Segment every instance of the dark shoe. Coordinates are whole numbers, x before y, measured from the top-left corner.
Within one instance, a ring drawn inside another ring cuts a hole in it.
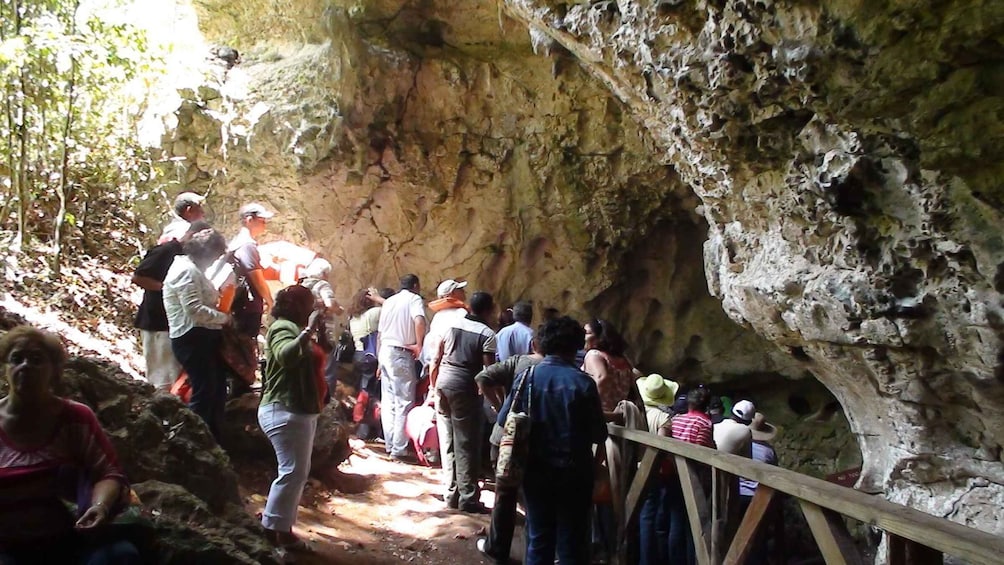
[[[454,498],[449,498],[446,502],[448,508],[451,509],[455,510],[459,509],[459,503],[458,499]]]
[[[460,507],[460,511],[471,514],[491,514],[491,509],[487,508],[484,504],[479,502],[471,504],[466,504]]]
[[[391,455],[391,459],[395,461],[407,464],[411,464],[414,465],[419,463],[417,457],[409,452],[403,454]]]

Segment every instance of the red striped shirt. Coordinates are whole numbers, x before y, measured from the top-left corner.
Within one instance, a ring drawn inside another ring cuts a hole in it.
[[[672,418],[672,437],[679,440],[715,449],[716,447],[713,437],[713,425],[708,415],[702,412],[692,410]]]

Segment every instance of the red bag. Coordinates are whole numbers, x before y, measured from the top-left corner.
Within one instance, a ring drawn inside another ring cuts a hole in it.
[[[182,371],[171,387],[170,392],[180,398],[186,404],[190,402],[191,395],[192,391],[187,372]]]
[[[238,333],[235,329],[228,327],[223,327],[222,334],[221,354],[226,365],[248,385],[254,384],[256,378],[257,360],[255,355],[253,339]]]

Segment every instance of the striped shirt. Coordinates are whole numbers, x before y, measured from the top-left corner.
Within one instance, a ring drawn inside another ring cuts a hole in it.
[[[48,442],[39,446],[25,447],[15,445],[0,427],[0,549],[36,540],[52,539],[72,531],[75,518],[68,511],[62,500],[76,501],[82,494],[77,488],[84,484],[91,486],[104,479],[115,479],[125,484],[126,480],[112,446],[93,413],[87,406],[61,398],[63,405],[55,431]]]
[[[679,415],[671,419],[672,433],[672,438],[694,444],[700,445],[714,449],[716,445],[713,438],[713,425],[708,415],[699,411],[691,410],[684,414]]]

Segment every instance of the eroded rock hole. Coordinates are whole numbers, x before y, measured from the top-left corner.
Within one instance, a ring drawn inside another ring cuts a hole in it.
[[[805,362],[813,362],[812,357],[807,354],[803,347],[798,346],[796,347],[792,347],[788,350],[794,358],[800,361]]]
[[[812,411],[811,404],[806,398],[800,395],[790,395],[788,398],[788,407],[796,414],[800,416],[808,416]]]

